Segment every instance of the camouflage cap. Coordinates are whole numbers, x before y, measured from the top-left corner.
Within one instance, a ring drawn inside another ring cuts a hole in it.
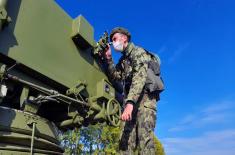
[[[126,29],[122,27],[117,27],[113,29],[110,34],[110,41],[112,41],[112,38],[115,33],[120,33],[126,35],[128,37],[128,41],[130,41],[131,37],[131,36],[130,32]]]

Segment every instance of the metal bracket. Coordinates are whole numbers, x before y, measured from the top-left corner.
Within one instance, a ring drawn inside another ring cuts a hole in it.
[[[0,10],[0,31],[12,21],[10,17],[9,17],[7,12],[5,8],[1,7]]]
[[[66,95],[72,95],[73,94],[77,96],[77,94],[78,96],[80,92],[85,89],[87,85],[86,81],[81,82],[83,81],[78,81],[78,84],[74,87],[71,88],[66,91]]]
[[[31,119],[30,120],[29,119],[27,123],[28,125],[28,126],[32,127],[31,143],[31,148],[30,151],[31,149],[30,153],[31,151],[30,155],[33,155],[34,144],[35,136],[35,131],[37,122]]]
[[[6,65],[2,64],[4,65],[1,65],[0,70],[0,80],[1,82],[4,78],[4,76],[6,72]]]

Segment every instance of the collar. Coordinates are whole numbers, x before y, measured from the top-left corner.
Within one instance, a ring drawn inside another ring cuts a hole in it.
[[[134,43],[130,42],[129,42],[127,46],[123,52],[122,53],[127,56],[129,56],[135,47]]]

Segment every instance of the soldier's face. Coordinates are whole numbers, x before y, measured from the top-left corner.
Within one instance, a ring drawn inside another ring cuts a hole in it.
[[[127,37],[123,34],[119,33],[115,33],[112,38],[113,43],[114,42],[118,42],[118,41],[123,43],[123,45],[126,41],[127,43]]]
[[[113,44],[114,49],[117,51],[118,51],[122,52],[126,47],[128,43],[127,40],[127,36],[120,33],[115,33],[117,34],[114,34],[112,38]]]

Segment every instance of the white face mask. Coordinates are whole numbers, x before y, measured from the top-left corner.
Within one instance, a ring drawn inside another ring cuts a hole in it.
[[[122,42],[118,41],[114,42],[113,41],[113,46],[116,51],[118,51],[122,52],[124,49],[124,44]]]

